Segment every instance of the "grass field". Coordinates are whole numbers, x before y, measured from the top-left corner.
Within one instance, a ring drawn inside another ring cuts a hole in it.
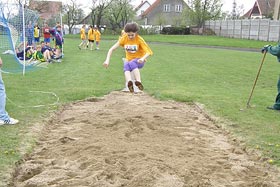
[[[265,108],[273,103],[277,92],[276,88],[279,65],[275,57],[267,55],[265,62],[251,101],[252,108],[245,108],[250,93],[263,55],[259,52],[252,52],[236,50],[230,50],[215,48],[204,48],[203,45],[227,46],[233,47],[259,49],[268,42],[200,36],[152,36],[144,36],[147,42],[154,42],[150,44],[154,54],[141,72],[146,92],[162,100],[170,99],[185,102],[197,102],[203,104],[208,113],[219,118],[218,123],[223,122],[224,126],[236,136],[243,139],[249,147],[259,150],[267,158],[273,160],[273,164],[280,166],[280,144],[279,135],[280,131],[279,112],[270,111]],[[20,124],[15,126],[0,126],[0,181],[4,181],[8,172],[24,153],[32,151],[36,138],[29,130],[36,124],[41,124],[63,104],[95,96],[99,97],[114,90],[121,90],[124,86],[124,80],[121,59],[123,55],[123,50],[119,49],[113,53],[109,69],[104,69],[102,65],[108,49],[116,40],[119,36],[103,36],[99,51],[80,50],[76,47],[80,43],[79,36],[67,36],[65,40],[64,57],[62,63],[49,64],[47,68],[37,69],[33,71],[28,71],[24,76],[20,73],[12,74],[2,74],[6,87],[7,97],[7,110],[11,116],[20,120]],[[6,57],[2,55],[3,63],[14,63]],[[200,45],[200,47],[178,45],[174,43]],[[164,44],[155,42],[165,42]]]

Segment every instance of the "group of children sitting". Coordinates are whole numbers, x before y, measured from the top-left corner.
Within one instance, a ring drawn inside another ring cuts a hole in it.
[[[42,41],[41,44],[37,45],[35,46],[37,47],[31,46],[26,46],[25,51],[25,60],[28,60],[27,64],[28,63],[32,63],[32,61],[42,62],[46,62],[51,63],[57,61],[55,62],[60,62],[61,55],[59,54],[57,49],[51,47],[50,44],[51,43],[46,43]],[[17,48],[16,49],[16,54],[18,59],[20,60],[24,60],[24,53],[23,44],[19,44],[21,45]]]
[[[33,64],[33,62],[38,62],[36,63],[45,62],[49,63],[56,62],[61,62],[62,55],[62,51],[63,39],[61,32],[61,27],[57,25],[56,29],[51,30],[50,33],[54,36],[55,46],[53,49],[50,45],[50,42],[47,42],[43,41],[34,45],[28,45],[26,44],[24,49],[24,45],[22,42],[16,49],[16,54],[18,59],[21,60],[28,60],[27,64]]]

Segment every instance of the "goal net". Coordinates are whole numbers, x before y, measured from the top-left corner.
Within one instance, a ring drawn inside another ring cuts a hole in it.
[[[8,72],[24,72],[33,68],[36,67],[36,63],[31,63],[31,61],[26,60],[26,53],[23,52],[26,51],[26,45],[24,45],[27,41],[27,37],[33,37],[33,31],[34,25],[37,21],[40,15],[35,11],[26,8],[18,3],[0,3],[0,39],[1,41],[0,46],[0,50],[1,56],[4,61],[4,64],[1,71]],[[28,26],[30,31],[32,27],[32,32],[28,33],[28,28]],[[18,55],[21,53],[23,55]]]

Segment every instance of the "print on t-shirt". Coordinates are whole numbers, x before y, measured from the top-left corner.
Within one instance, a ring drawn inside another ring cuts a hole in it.
[[[131,53],[135,53],[138,49],[137,50],[137,45],[125,45],[125,47],[124,47],[127,52]]]

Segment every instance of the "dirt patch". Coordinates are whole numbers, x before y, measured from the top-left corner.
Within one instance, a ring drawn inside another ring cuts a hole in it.
[[[103,98],[77,102],[65,107],[55,118],[45,125],[34,152],[17,167],[11,186],[24,187],[45,187],[49,186],[86,187],[210,187],[275,187],[280,186],[279,171],[262,162],[259,157],[248,152],[232,140],[226,131],[219,127],[196,106],[172,101],[159,101],[144,93],[140,94],[134,94],[119,92],[113,92]]]

